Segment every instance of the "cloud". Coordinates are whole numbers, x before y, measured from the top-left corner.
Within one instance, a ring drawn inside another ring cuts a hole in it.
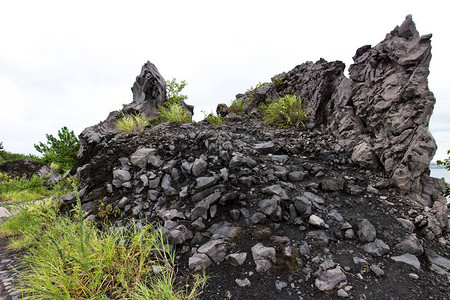
[[[343,60],[348,67],[357,48],[366,44],[374,45],[383,39],[387,33],[402,22],[406,14],[411,13],[421,34],[432,33],[433,56],[429,84],[437,99],[431,127],[440,149],[446,148],[447,117],[450,113],[447,69],[450,68],[446,52],[449,47],[445,10],[440,4],[425,5],[420,1],[380,1],[369,10],[356,1],[280,1],[231,1],[224,2],[202,1],[138,1],[126,2],[81,0],[74,2],[44,1],[10,1],[2,5],[0,16],[0,27],[8,30],[2,30],[2,46],[0,50],[0,95],[2,103],[0,117],[9,125],[0,127],[0,139],[8,150],[18,152],[33,152],[33,143],[44,141],[46,132],[54,134],[64,125],[78,133],[84,128],[104,120],[110,111],[120,109],[122,104],[131,102],[132,96],[130,89],[143,64],[148,60],[152,61],[167,80],[173,77],[189,82],[184,92],[189,96],[188,103],[195,105],[196,121],[204,117],[200,111],[214,111],[218,103],[230,103],[237,93],[241,93],[260,82],[269,81],[272,76],[287,71],[306,61],[315,61],[322,57],[328,60]]]

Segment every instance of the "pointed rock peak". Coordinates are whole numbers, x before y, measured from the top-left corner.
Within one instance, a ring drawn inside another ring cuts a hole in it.
[[[137,77],[131,89],[133,93],[133,101],[129,104],[125,106],[123,110],[126,112],[138,111],[144,114],[148,117],[153,118],[157,116],[157,111],[163,104],[166,100],[166,85],[164,79],[154,64],[148,61],[143,66],[140,73]]]
[[[397,26],[392,32],[392,34],[401,37],[408,39],[408,40],[414,38],[419,38],[419,33],[416,28],[414,21],[412,19],[412,15],[407,15],[404,22],[399,26],[401,27]]]

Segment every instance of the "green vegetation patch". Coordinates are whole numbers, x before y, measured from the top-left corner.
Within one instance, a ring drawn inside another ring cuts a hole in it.
[[[221,115],[215,115],[212,113],[211,113],[207,115],[205,114],[207,113],[203,112],[205,116],[205,120],[211,125],[215,127],[219,127],[222,126],[223,122],[223,117],[222,119]]]
[[[303,111],[302,106],[301,100],[298,96],[294,95],[286,95],[273,102],[268,105],[260,105],[259,109],[263,116],[263,120],[267,123],[271,125],[279,128],[296,127],[303,126],[305,121],[307,120],[307,114]]]
[[[159,115],[158,120],[160,123],[167,122],[185,123],[189,123],[192,122],[191,116],[188,113],[182,106],[182,105],[178,103],[173,103],[175,104],[164,105],[159,111]]]
[[[35,175],[30,178],[22,177],[10,178],[5,174],[0,172],[0,203],[10,203],[34,201],[53,196],[59,197],[65,194],[75,180],[73,177],[68,177],[62,180],[52,188],[47,187],[43,179]]]
[[[233,113],[237,115],[242,115],[247,107],[247,102],[242,99],[235,99],[232,103],[228,109],[228,112]]]
[[[32,178],[28,179],[26,177],[20,178],[15,178],[11,179],[5,174],[1,173],[0,178],[2,179],[0,182],[0,203],[5,203],[29,201],[43,198],[49,195],[50,193],[44,183],[43,179],[37,176],[33,176]]]
[[[148,118],[142,114],[141,113],[133,114],[128,114],[122,113],[122,115],[120,119],[116,122],[116,128],[121,132],[126,134],[131,133],[135,134],[142,133],[147,126],[150,126],[150,122]]]
[[[207,281],[206,275],[194,275],[185,283],[177,281],[175,269],[175,251],[163,237],[161,230],[151,225],[142,226],[114,227],[102,232],[91,222],[85,221],[78,193],[74,191],[77,201],[73,219],[59,215],[57,202],[48,200],[40,203],[26,206],[0,226],[0,233],[12,240],[11,247],[15,249],[29,248],[23,262],[29,266],[20,278],[22,287],[23,299],[196,299]]]

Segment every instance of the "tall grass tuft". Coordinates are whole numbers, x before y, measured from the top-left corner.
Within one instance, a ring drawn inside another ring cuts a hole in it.
[[[305,121],[307,120],[307,114],[303,111],[301,99],[295,95],[285,95],[285,96],[272,103],[265,107],[263,106],[260,107],[263,115],[263,120],[267,123],[279,128],[294,127],[303,126]]]
[[[191,116],[189,116],[188,112],[183,108],[181,104],[177,103],[173,103],[168,105],[164,105],[159,111],[159,122],[161,123],[166,122],[187,123],[193,122],[192,121]]]
[[[128,114],[122,113],[122,117],[116,122],[116,128],[120,131],[124,133],[139,133],[143,132],[146,127],[150,125],[150,122],[147,117],[140,113],[136,114]]]

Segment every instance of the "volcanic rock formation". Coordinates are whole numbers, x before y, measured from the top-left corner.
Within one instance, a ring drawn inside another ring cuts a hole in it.
[[[448,287],[445,276],[436,276],[433,271],[443,274],[450,271],[448,225],[448,214],[442,181],[429,177],[428,165],[437,147],[427,127],[435,100],[427,85],[428,65],[431,57],[430,35],[420,37],[409,15],[403,24],[395,28],[377,47],[365,46],[358,49],[348,79],[343,74],[345,67],[342,62],[308,62],[274,77],[271,82],[237,97],[247,104],[245,115],[228,114],[224,125],[215,128],[206,122],[187,124],[164,123],[134,135],[122,135],[113,127],[118,112],[112,113],[106,121],[85,130],[80,136],[82,145],[76,170],[83,207],[91,220],[109,220],[122,227],[131,219],[159,223],[166,238],[179,248],[176,264],[180,270],[198,271],[205,267],[211,277],[204,299],[225,299],[228,292],[238,299],[326,299],[330,296],[386,299],[392,297],[418,299],[426,297],[444,298]],[[309,118],[306,128],[274,129],[260,121],[257,110],[260,104],[287,94],[299,94]],[[152,64],[146,64],[133,87],[134,102],[124,107],[153,117],[165,99],[162,78]],[[67,196],[63,206],[72,205],[73,197]],[[220,105],[220,113],[226,115],[226,106]]]

